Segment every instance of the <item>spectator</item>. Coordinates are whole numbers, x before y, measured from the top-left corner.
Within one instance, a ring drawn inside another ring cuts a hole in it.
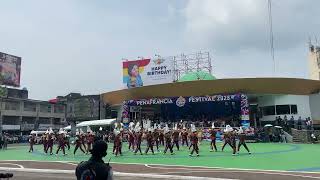
[[[87,180],[95,179],[112,180],[112,170],[110,165],[109,167],[109,163],[107,164],[104,163],[103,159],[107,154],[107,152],[108,146],[106,142],[101,140],[97,140],[93,145],[93,147],[90,151],[92,155],[92,156],[88,161],[80,163],[77,167],[76,170],[76,174],[77,180]]]
[[[298,123],[298,130],[301,130],[302,129],[301,125],[302,127],[302,121],[301,116],[299,116]]]
[[[287,143],[286,137],[283,129],[280,129],[281,142],[283,143]]]
[[[317,140],[317,138],[313,132],[311,135],[311,141],[313,145]]]

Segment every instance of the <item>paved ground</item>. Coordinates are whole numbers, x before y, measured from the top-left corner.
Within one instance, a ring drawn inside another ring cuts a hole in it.
[[[224,180],[228,179],[263,180],[287,180],[316,179],[320,179],[320,173],[302,173],[296,172],[274,171],[258,171],[223,169],[186,167],[178,166],[144,165],[138,165],[132,164],[128,165],[120,164],[112,164],[113,169],[115,172],[115,179],[124,180],[153,179],[202,179],[215,180],[219,179]],[[61,162],[46,162],[24,161],[0,161],[0,172],[5,169],[12,168],[8,170],[15,174],[13,179],[20,180],[40,180],[44,179],[48,180],[59,179],[75,179],[74,175],[73,175],[76,164]]]

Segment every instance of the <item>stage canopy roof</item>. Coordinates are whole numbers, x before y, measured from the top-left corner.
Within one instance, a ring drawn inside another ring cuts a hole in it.
[[[115,91],[102,94],[102,97],[105,103],[112,105],[116,105],[121,104],[124,100],[147,99],[147,98],[160,97],[198,96],[202,96],[220,94],[244,93],[247,94],[282,94],[303,95],[307,95],[320,92],[320,81],[304,79],[286,78],[238,78],[236,79],[224,79],[210,80],[190,81],[155,85]]]

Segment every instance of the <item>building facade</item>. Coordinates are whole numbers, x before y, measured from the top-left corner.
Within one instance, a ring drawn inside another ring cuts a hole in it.
[[[32,130],[45,130],[49,128],[57,129],[65,127],[66,123],[65,112],[65,105],[61,103],[52,104],[47,101],[41,101],[28,99],[28,91],[25,89],[21,90],[17,89],[13,89],[7,88],[4,96],[0,97],[0,109],[1,113],[0,118],[0,127],[2,131],[13,132],[17,133],[21,132],[24,134],[28,133]]]

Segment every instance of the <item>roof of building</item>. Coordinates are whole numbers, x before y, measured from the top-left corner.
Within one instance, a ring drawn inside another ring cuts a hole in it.
[[[124,100],[143,99],[155,97],[167,97],[190,96],[201,96],[219,94],[225,94],[238,93],[240,92],[248,94],[282,94],[303,95],[307,95],[317,93],[320,91],[320,81],[307,79],[285,78],[239,78],[235,79],[224,79],[210,80],[192,81],[172,83],[140,87],[109,92],[102,94],[104,102],[113,105],[121,104]]]

